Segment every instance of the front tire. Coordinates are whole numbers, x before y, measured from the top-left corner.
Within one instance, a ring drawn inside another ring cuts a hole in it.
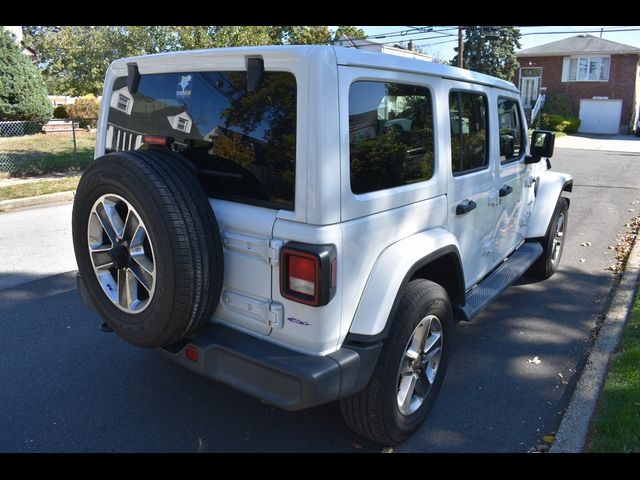
[[[439,285],[427,280],[417,279],[409,283],[399,305],[379,359],[368,385],[365,389],[341,401],[341,410],[347,425],[361,435],[383,445],[397,445],[414,433],[424,422],[440,390],[451,353],[454,328],[452,310],[447,292]]]
[[[558,269],[566,237],[568,221],[568,202],[564,197],[560,197],[551,220],[549,230],[541,242],[543,246],[543,253],[531,267],[530,272],[536,277],[542,279],[550,278]]]

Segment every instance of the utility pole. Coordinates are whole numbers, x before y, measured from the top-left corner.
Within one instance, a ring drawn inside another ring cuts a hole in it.
[[[464,65],[463,61],[464,57],[464,46],[463,27],[459,26],[458,39],[458,67],[460,68],[464,68],[463,65]]]

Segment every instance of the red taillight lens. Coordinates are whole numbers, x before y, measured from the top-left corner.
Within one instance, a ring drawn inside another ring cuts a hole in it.
[[[160,145],[164,146],[169,145],[174,142],[172,137],[153,135],[144,135],[142,138],[143,143],[150,145]]]
[[[315,297],[317,273],[317,264],[315,259],[293,255],[289,255],[288,265],[289,289],[296,292],[313,297]]]
[[[332,245],[312,245],[289,241],[281,251],[280,290],[282,297],[313,306],[322,306],[328,304],[335,292],[336,278],[336,248]]]

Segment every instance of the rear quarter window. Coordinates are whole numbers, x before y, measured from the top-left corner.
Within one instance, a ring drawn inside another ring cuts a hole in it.
[[[352,192],[356,194],[366,193],[429,180],[434,174],[434,147],[433,114],[431,94],[427,87],[389,82],[369,81],[357,81],[350,86],[349,97],[350,181]]]
[[[144,150],[149,148],[143,141],[143,135],[159,135],[173,138],[171,149],[186,156],[197,168],[200,182],[206,193],[210,196],[273,208],[294,209],[295,185],[296,111],[296,82],[293,74],[286,72],[265,72],[262,86],[252,94],[246,93],[246,72],[179,72],[142,75],[137,92],[132,95],[128,90],[126,77],[119,77],[114,81],[109,106],[106,137],[106,152],[126,150]]]

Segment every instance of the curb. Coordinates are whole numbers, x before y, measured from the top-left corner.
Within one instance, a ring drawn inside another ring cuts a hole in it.
[[[634,240],[634,245],[629,255],[623,275],[615,291],[614,296],[595,343],[592,348],[569,404],[561,422],[553,444],[549,451],[551,453],[582,453],[588,435],[590,422],[597,405],[606,377],[610,358],[617,348],[624,326],[635,297],[635,288],[640,277],[640,234]]]
[[[6,211],[14,209],[39,205],[43,204],[54,203],[73,200],[75,194],[75,190],[72,191],[60,192],[30,197],[0,201],[0,211]]]

